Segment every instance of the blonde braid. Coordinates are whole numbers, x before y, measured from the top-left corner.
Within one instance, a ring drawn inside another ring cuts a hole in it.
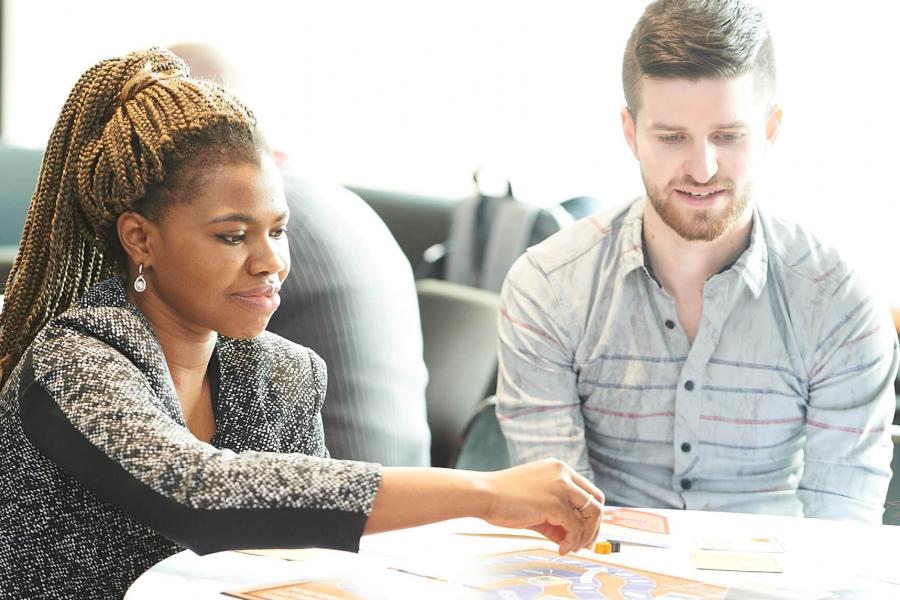
[[[166,162],[190,156],[190,137],[215,127],[230,127],[251,132],[256,125],[252,114],[240,101],[211,82],[191,79],[183,61],[165,49],[153,48],[98,63],[79,78],[61,111],[46,148],[39,180],[28,212],[18,252],[7,280],[0,328],[0,381],[4,381],[41,328],[100,280],[114,275],[123,268],[114,234],[116,219],[156,186],[166,187]]]

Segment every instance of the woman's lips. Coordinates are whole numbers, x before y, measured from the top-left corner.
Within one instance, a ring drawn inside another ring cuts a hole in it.
[[[247,292],[232,294],[233,299],[242,305],[253,310],[265,312],[274,312],[280,304],[280,297],[277,289],[273,287],[269,287],[264,290],[255,290]]]

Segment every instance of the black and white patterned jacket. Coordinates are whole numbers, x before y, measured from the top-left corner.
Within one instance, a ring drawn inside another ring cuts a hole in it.
[[[81,301],[44,327],[0,393],[0,598],[119,598],[137,576],[161,559],[187,547],[199,553],[243,548],[316,546],[355,550],[381,478],[378,465],[326,459],[320,413],[326,382],[324,363],[311,351],[267,332],[252,340],[219,339],[211,366],[216,432],[209,444],[199,441],[188,431],[160,345],[147,320],[127,299],[120,278],[98,284]]]

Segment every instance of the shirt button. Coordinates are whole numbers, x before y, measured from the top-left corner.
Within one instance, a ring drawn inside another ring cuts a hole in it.
[[[665,326],[669,329],[674,329],[675,325],[674,321],[670,319],[667,319],[665,322]]]
[[[694,382],[691,380],[689,380],[685,382],[684,387],[687,391],[692,391],[694,388]]]
[[[680,481],[680,482],[682,489],[686,490],[690,490],[692,486],[692,482],[689,478],[685,478]]]
[[[690,443],[686,442],[683,442],[680,447],[682,451],[686,453],[690,452],[692,448]]]

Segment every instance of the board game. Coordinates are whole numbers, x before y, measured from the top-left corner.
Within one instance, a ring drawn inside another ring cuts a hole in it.
[[[345,600],[418,597],[439,598],[498,598],[504,600],[551,600],[574,599],[609,600],[715,600],[725,598],[726,588],[640,569],[620,566],[579,556],[560,556],[551,550],[533,549],[484,556],[467,560],[439,573],[416,573],[388,569],[379,576],[346,577],[301,581],[226,592],[230,596],[252,600]]]
[[[489,596],[506,600],[560,599],[625,600],[657,599],[672,600],[724,599],[726,588],[638,569],[620,566],[579,556],[560,556],[551,550],[535,549],[492,555],[480,558],[471,577],[461,578],[460,583],[488,592]]]

